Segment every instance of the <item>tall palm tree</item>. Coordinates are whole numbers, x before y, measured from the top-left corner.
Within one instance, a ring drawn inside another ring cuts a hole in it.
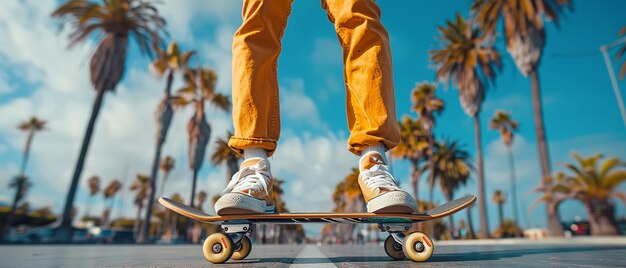
[[[167,156],[161,160],[159,167],[162,171],[163,173],[162,184],[161,182],[160,192],[159,196],[163,196],[164,191],[167,180],[172,169],[173,170],[175,166],[175,160],[172,156]]]
[[[239,167],[239,162],[242,156],[238,154],[234,151],[228,146],[228,138],[233,135],[229,130],[224,138],[221,137],[217,139],[216,144],[216,148],[211,156],[211,160],[214,165],[220,165],[225,164],[227,167],[226,172],[226,183],[228,183],[233,175],[238,171]]]
[[[490,122],[490,129],[498,130],[500,133],[502,142],[507,148],[509,158],[510,176],[510,189],[511,193],[512,205],[513,220],[516,225],[519,224],[518,220],[517,195],[516,182],[512,145],[514,136],[514,132],[518,130],[519,126],[518,122],[514,120],[510,117],[510,113],[505,111],[497,111],[493,117]]]
[[[207,145],[209,141],[211,133],[211,129],[206,119],[205,108],[205,101],[224,111],[229,111],[230,103],[227,96],[216,92],[215,88],[217,77],[216,73],[212,69],[198,67],[188,69],[184,75],[185,84],[182,88],[178,90],[178,95],[173,98],[174,105],[179,107],[188,105],[195,104],[195,110],[194,114],[190,119],[187,126],[189,137],[188,155],[190,168],[193,172],[192,190],[190,201],[190,206],[194,206],[197,177],[198,172],[202,165]]]
[[[112,214],[113,205],[115,197],[119,191],[121,189],[122,185],[120,181],[116,179],[113,180],[107,185],[103,192],[104,200],[105,198],[105,210],[103,213],[103,218],[102,222],[105,227],[108,223],[109,219]]]
[[[23,157],[21,166],[20,171],[20,175],[24,175],[27,165],[28,158],[29,156],[32,143],[35,133],[44,130],[46,125],[46,121],[33,116],[28,120],[23,122],[18,125],[18,129],[22,131],[27,133],[27,137],[23,153]]]
[[[146,209],[145,222],[143,230],[139,237],[139,242],[143,242],[143,238],[148,236],[150,228],[150,216],[151,218],[155,193],[162,148],[166,138],[173,116],[173,111],[171,101],[171,89],[175,72],[186,70],[189,60],[196,51],[181,52],[175,42],[171,42],[168,47],[167,52],[155,45],[154,50],[156,51],[157,57],[149,66],[151,72],[155,74],[160,78],[166,74],[167,80],[163,98],[159,103],[155,112],[155,121],[156,135],[155,152],[151,172],[151,190],[148,199],[148,203]]]
[[[45,129],[46,121],[33,116],[30,119],[19,124],[17,128],[22,131],[27,133],[27,137],[23,153],[22,162],[19,173],[10,184],[10,188],[16,188],[16,192],[10,212],[6,219],[3,230],[0,230],[0,238],[10,230],[17,206],[17,202],[19,202],[31,184],[25,174],[26,169],[31,147],[35,133]]]
[[[134,39],[138,43],[141,52],[148,55],[152,54],[150,44],[160,43],[165,21],[159,14],[155,6],[142,0],[105,0],[101,2],[92,2],[85,0],[70,0],[60,6],[52,13],[52,17],[59,19],[73,28],[73,32],[69,36],[71,47],[86,40],[93,36],[99,41],[90,61],[90,78],[96,92],[96,96],[71,181],[63,212],[61,225],[56,235],[56,240],[60,242],[71,241],[71,213],[77,188],[96,121],[106,92],[113,91],[122,78],[125,68],[129,39]]]
[[[502,227],[504,222],[503,213],[503,206],[506,201],[505,196],[503,191],[499,189],[495,191],[493,195],[492,200],[498,207],[499,226]]]
[[[571,7],[571,0],[475,0],[471,8],[474,19],[478,26],[489,36],[495,36],[500,21],[503,26],[504,38],[507,49],[521,73],[526,77],[530,76],[531,82],[531,92],[538,149],[541,171],[544,178],[551,175],[550,162],[542,109],[539,76],[537,72],[545,43],[544,19],[548,19],[559,26],[559,15],[563,13],[565,7]],[[548,232],[550,236],[562,236],[563,230],[558,215],[548,212],[547,218],[548,222]]]
[[[454,192],[469,181],[471,173],[474,169],[470,154],[462,148],[456,140],[447,140],[449,141],[437,142],[435,146],[435,152],[433,158],[433,168],[431,170],[439,183],[439,187],[447,200],[450,201],[454,199]],[[449,216],[451,230],[455,229],[454,221],[452,215]]]
[[[398,122],[400,133],[400,144],[391,150],[391,156],[395,158],[400,158],[408,160],[410,163],[410,175],[413,191],[413,195],[417,201],[419,199],[418,193],[419,180],[420,176],[429,167],[426,165],[422,165],[421,161],[425,158],[429,144],[427,136],[421,121],[412,119],[408,116],[405,115],[400,122]]]
[[[32,185],[27,176],[23,175],[18,175],[8,184],[9,188],[15,188],[16,191],[9,215],[8,215],[4,224],[4,228],[0,234],[0,238],[4,237],[5,235],[9,233],[18,204],[24,197],[29,189]]]
[[[626,56],[626,42],[621,43],[623,44],[618,51],[618,52],[616,56],[616,60],[620,60],[625,54]],[[622,65],[619,72],[619,76],[622,81],[626,75],[626,59],[622,64]],[[618,33],[618,37],[619,35],[621,39],[626,39],[626,27],[622,27]]]
[[[575,153],[571,154],[577,163],[563,165],[568,169],[568,174],[564,173],[557,173],[554,183],[547,184],[548,186],[542,189],[543,195],[536,201],[543,201],[548,202],[549,209],[557,213],[557,208],[560,202],[570,199],[574,199],[580,201],[584,206],[587,211],[592,235],[618,235],[618,230],[615,218],[615,206],[612,199],[620,199],[626,203],[626,193],[620,192],[618,188],[620,184],[626,181],[626,162],[616,157],[608,159],[602,162],[603,155],[599,154],[587,157],[583,157]]]
[[[137,236],[139,235],[139,231],[141,226],[141,212],[143,208],[145,200],[148,196],[150,189],[150,177],[146,175],[140,174],[136,174],[136,180],[130,185],[130,190],[135,191],[134,203],[137,207],[137,213],[135,223],[134,231]]]
[[[482,103],[484,99],[484,93],[489,82],[494,80],[497,70],[501,68],[500,55],[493,47],[482,46],[485,38],[480,30],[471,26],[461,15],[457,13],[455,21],[447,21],[445,27],[437,28],[441,34],[439,48],[430,52],[431,59],[437,66],[436,76],[446,84],[450,82],[459,89],[460,102],[466,113],[473,118],[476,149],[476,158],[479,206],[481,229],[480,233],[483,238],[488,237],[489,232],[485,193],[484,169],[481,140],[481,133],[479,115]]]
[[[96,175],[92,175],[88,180],[88,189],[90,198],[89,199],[85,216],[88,218],[91,211],[91,206],[93,202],[93,199],[95,196],[100,190],[100,178]]]
[[[434,144],[433,129],[435,125],[435,115],[441,113],[444,109],[444,102],[435,95],[436,85],[425,82],[416,86],[416,87],[412,92],[412,98],[413,106],[412,108],[419,116],[418,120],[422,122],[422,125],[426,131],[428,143],[429,166],[434,166],[433,158],[434,150]],[[435,184],[435,175],[432,169],[429,173],[429,202],[433,204],[433,191]]]

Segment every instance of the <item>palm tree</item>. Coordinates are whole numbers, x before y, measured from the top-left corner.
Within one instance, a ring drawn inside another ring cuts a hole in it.
[[[620,48],[616,56],[616,60],[620,60],[621,57],[622,59],[622,56],[626,55],[626,42],[622,42],[623,45]],[[622,64],[619,74],[620,80],[623,80],[626,75],[626,59]],[[626,39],[626,27],[623,27],[619,30],[618,35],[622,40]]]
[[[56,240],[60,242],[71,241],[71,222],[70,217],[77,188],[96,121],[106,92],[113,91],[122,78],[125,67],[129,39],[134,39],[138,43],[141,52],[148,55],[152,54],[150,44],[160,43],[165,21],[160,15],[153,4],[140,0],[105,0],[101,2],[92,2],[85,0],[70,0],[60,6],[52,13],[52,17],[59,19],[73,28],[73,32],[69,36],[69,48],[88,39],[96,33],[96,37],[99,41],[90,61],[90,78],[96,92],[96,96],[73,174],[63,212],[61,225],[56,235]]]
[[[517,196],[515,172],[513,155],[512,148],[512,144],[514,136],[514,132],[518,130],[519,126],[517,121],[511,119],[509,112],[501,111],[496,111],[496,112],[490,123],[490,129],[498,130],[501,135],[501,139],[503,143],[507,148],[509,158],[510,176],[511,181],[510,183],[511,191],[513,220],[515,224],[518,224]]]
[[[175,105],[180,107],[191,104],[195,104],[195,112],[188,123],[187,128],[189,136],[189,140],[188,155],[190,168],[193,172],[192,190],[190,201],[190,206],[194,206],[197,177],[198,172],[202,165],[207,145],[211,134],[211,130],[210,126],[207,122],[205,112],[205,101],[224,111],[229,110],[230,104],[228,97],[215,91],[215,87],[217,76],[214,71],[206,68],[191,68],[186,71],[184,76],[185,84],[178,92],[178,94],[173,100]]]
[[[27,137],[23,153],[21,168],[19,173],[10,184],[10,188],[16,188],[16,192],[12,206],[4,225],[4,229],[0,231],[0,238],[10,230],[18,203],[20,201],[27,190],[32,185],[28,180],[25,173],[32,143],[35,133],[45,129],[46,121],[33,116],[28,120],[23,122],[18,125],[18,129],[27,133]]]
[[[421,121],[422,125],[426,131],[428,143],[429,166],[434,166],[433,158],[434,146],[434,139],[432,131],[435,125],[435,114],[440,114],[444,108],[444,102],[435,95],[436,85],[425,82],[416,86],[412,93],[412,98],[413,106],[412,108],[419,116],[418,120]],[[429,176],[429,202],[433,204],[433,191],[435,184],[435,175],[431,168]]]
[[[98,176],[94,175],[88,179],[88,188],[90,197],[88,202],[86,214],[85,214],[88,219],[89,216],[90,211],[91,213],[91,207],[93,200],[95,196],[100,190],[100,179]]]
[[[24,175],[18,175],[8,184],[9,188],[16,188],[16,191],[9,215],[8,215],[4,224],[4,227],[0,236],[1,237],[9,233],[18,204],[22,200],[26,194],[28,190],[32,185],[28,178]]]
[[[24,175],[27,165],[28,158],[29,156],[32,143],[35,133],[44,130],[46,125],[46,121],[33,116],[28,120],[23,122],[18,125],[18,129],[27,133],[27,138],[24,149],[23,154],[22,164],[20,170],[20,175]]]
[[[366,211],[366,205],[362,195],[358,180],[359,172],[359,168],[352,168],[351,172],[340,182],[338,183],[332,196],[335,204],[334,212],[362,212]],[[339,225],[334,228],[334,234],[340,234],[344,236],[340,238],[343,241],[353,239],[354,231],[356,226],[353,224],[346,226]],[[341,228],[348,227],[345,229]]]
[[[582,157],[576,153],[572,153],[572,157],[577,161],[577,165],[573,164],[564,164],[570,174],[557,173],[554,183],[547,184],[547,187],[538,189],[544,193],[537,201],[543,201],[548,202],[549,209],[556,213],[558,205],[563,201],[570,199],[575,199],[581,202],[585,207],[587,211],[592,235],[618,235],[618,230],[615,218],[615,206],[611,199],[626,200],[626,193],[620,192],[618,188],[620,184],[626,181],[626,162],[616,157],[600,162],[603,158],[603,155],[599,154],[587,157]]]
[[[493,195],[492,200],[498,207],[499,226],[502,227],[504,222],[503,213],[503,206],[506,201],[503,191],[499,189],[495,191]]]
[[[175,72],[186,70],[188,61],[195,51],[189,51],[181,53],[176,42],[171,42],[168,47],[167,51],[164,51],[157,46],[154,46],[154,50],[156,51],[157,57],[149,66],[151,72],[155,74],[160,78],[167,73],[167,80],[163,98],[160,102],[155,112],[156,140],[155,149],[155,153],[151,170],[151,189],[156,189],[156,183],[158,176],[158,172],[161,155],[162,147],[165,141],[173,116],[173,111],[171,101],[171,89]],[[143,242],[143,238],[148,236],[150,228],[150,222],[155,194],[155,190],[150,192],[146,209],[145,224],[142,232],[139,237],[139,242]]]
[[[495,78],[495,71],[501,67],[499,53],[492,47],[486,47],[482,45],[485,39],[480,30],[473,27],[457,13],[455,21],[447,21],[445,27],[439,27],[441,44],[438,49],[430,52],[431,59],[437,66],[436,76],[447,85],[451,81],[459,90],[460,102],[466,113],[473,118],[476,149],[476,162],[478,177],[478,192],[481,227],[480,235],[484,238],[488,237],[489,232],[485,193],[484,169],[481,140],[481,133],[479,115],[482,103],[484,99],[484,93],[489,82]]]
[[[408,116],[404,116],[402,120],[398,123],[400,131],[400,144],[391,150],[391,156],[395,158],[400,158],[409,160],[410,164],[410,174],[413,191],[413,195],[416,200],[419,200],[418,191],[419,181],[420,175],[429,167],[426,165],[422,165],[421,162],[425,157],[427,153],[426,151],[429,145],[425,130],[421,121],[412,119]]]
[[[473,165],[471,161],[471,157],[468,152],[461,148],[458,142],[454,140],[447,140],[449,141],[437,142],[435,146],[435,152],[433,158],[434,167],[431,171],[439,182],[439,187],[448,201],[454,200],[454,192],[469,181],[471,173],[474,169]],[[452,215],[449,216],[451,230],[455,229],[454,221]]]
[[[176,234],[177,230],[177,214],[169,210],[165,210],[170,219],[169,227],[166,232],[165,235],[165,240],[169,241],[170,240],[172,235]],[[184,203],[184,200],[180,194],[176,193],[175,193],[169,198],[174,201],[180,203]]]
[[[202,210],[203,205],[207,198],[207,193],[204,191],[199,191],[198,195],[197,204],[196,208],[200,210]]]
[[[538,148],[542,177],[550,176],[551,172],[547,140],[544,127],[539,76],[537,72],[545,43],[544,19],[548,19],[558,25],[559,15],[564,12],[564,7],[571,7],[571,0],[475,0],[471,8],[474,19],[480,29],[484,31],[486,35],[495,36],[500,21],[502,21],[506,47],[521,73],[526,77],[530,76],[531,82],[531,91]],[[547,218],[548,222],[548,235],[553,236],[562,236],[563,230],[558,215],[548,212]]]
[[[173,170],[175,166],[175,160],[172,156],[167,156],[161,160],[159,167],[162,170],[163,174],[162,183],[160,188],[160,192],[159,196],[163,196],[164,191],[167,180],[172,169]]]
[[[146,199],[150,190],[150,177],[146,175],[140,174],[136,174],[136,180],[130,185],[130,190],[136,191],[134,199],[134,203],[137,207],[137,215],[136,217],[134,231],[137,236],[139,236],[139,232],[141,224],[141,212],[143,208],[145,199]]]
[[[102,222],[103,226],[107,226],[109,218],[112,213],[113,205],[116,194],[118,193],[122,186],[121,182],[119,180],[115,179],[109,183],[105,189],[104,188],[103,195],[105,200],[106,206],[104,213]]]
[[[228,183],[233,175],[238,171],[239,167],[239,161],[243,157],[234,151],[228,146],[228,138],[233,135],[229,130],[224,138],[218,138],[216,142],[216,148],[211,156],[211,160],[214,165],[219,165],[226,164],[227,167],[226,172],[226,183]]]

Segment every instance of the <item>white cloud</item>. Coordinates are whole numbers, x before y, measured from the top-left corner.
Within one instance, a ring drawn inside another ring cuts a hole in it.
[[[322,65],[327,65],[342,66],[342,49],[337,39],[319,38],[314,41],[313,47],[313,51],[311,55],[311,59],[314,63]]]
[[[326,124],[321,119],[316,105],[312,98],[306,95],[304,89],[304,83],[302,79],[288,79],[285,86],[281,86],[280,95],[281,113],[281,117],[290,122],[292,127],[312,127],[320,129],[327,129]]]
[[[336,185],[347,175],[351,172],[351,168],[358,166],[358,158],[347,150],[347,139],[329,133],[323,136],[313,137],[307,135],[286,137],[279,142],[276,152],[271,161],[273,175],[285,180],[285,198],[288,208],[292,211],[315,212],[331,211],[332,207],[332,193]]]
[[[29,71],[20,78],[31,84],[38,85],[30,95],[11,99],[0,106],[0,114],[7,115],[0,118],[0,134],[8,143],[2,145],[17,149],[21,148],[24,136],[14,129],[19,121],[32,115],[37,115],[48,121],[48,130],[37,134],[34,140],[29,172],[34,184],[29,197],[33,206],[54,204],[54,211],[60,211],[75,163],[93,102],[94,93],[88,80],[86,65],[93,42],[78,46],[72,50],[66,50],[66,32],[59,33],[48,16],[57,3],[52,1],[8,1],[0,12],[0,35],[9,36],[0,48],[0,56],[11,60],[7,64]],[[148,173],[153,155],[154,137],[153,112],[160,97],[163,82],[149,76],[144,69],[129,69],[115,93],[106,94],[95,129],[82,177],[98,174],[105,183],[114,178],[126,179],[125,192],[136,173]],[[171,154],[177,158],[179,165],[175,174],[185,174],[187,142],[186,126],[191,110],[187,109],[176,113],[163,154]],[[230,128],[230,118],[227,114],[208,109],[208,118],[216,133],[212,136],[223,135],[222,130]],[[85,180],[81,180],[76,203],[81,209],[86,201]],[[174,185],[180,182],[171,177],[169,184]],[[124,207],[131,207],[133,202],[125,200]],[[48,199],[35,196],[46,195]],[[128,198],[133,193],[125,193]]]
[[[173,0],[167,0],[163,2],[163,5],[157,6],[168,23],[168,28],[170,33],[175,39],[187,42],[192,42],[194,38],[191,31],[195,28],[205,27],[209,22],[216,22],[221,24],[228,23],[232,23],[241,17],[241,13],[242,1],[203,0],[187,0],[183,1]]]

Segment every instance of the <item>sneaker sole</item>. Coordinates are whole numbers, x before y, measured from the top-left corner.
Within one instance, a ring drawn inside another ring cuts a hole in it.
[[[414,213],[416,208],[416,202],[414,198],[409,194],[403,191],[393,191],[378,196],[370,200],[367,204],[367,211],[370,213],[388,214],[395,213],[407,214]]]
[[[248,214],[269,213],[274,213],[274,206],[268,206],[265,200],[262,200],[251,197],[250,196],[238,193],[228,193],[219,198],[215,205],[215,210],[218,215]]]

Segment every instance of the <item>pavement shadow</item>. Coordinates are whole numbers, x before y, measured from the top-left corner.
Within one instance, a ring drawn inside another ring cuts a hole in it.
[[[353,262],[389,262],[393,260],[386,256],[349,256],[347,257],[309,258],[297,258],[297,259],[297,264],[319,264],[330,263]],[[271,263],[276,263],[293,264],[296,260],[295,258],[259,258],[255,259],[248,259],[243,261],[233,262],[233,264],[237,263],[238,264]]]
[[[464,261],[472,261],[495,260],[506,258],[521,257],[527,255],[541,254],[558,253],[586,252],[593,251],[618,250],[625,250],[626,246],[609,246],[603,247],[571,246],[573,247],[547,248],[538,248],[516,249],[507,250],[485,251],[466,252],[456,253],[441,253],[439,254],[435,253],[428,262],[441,262]]]
[[[454,253],[436,253],[427,261],[432,263],[439,262],[477,261],[494,260],[498,260],[508,258],[521,257],[527,255],[558,253],[588,252],[593,251],[618,250],[626,250],[626,246],[611,246],[601,247],[571,246],[573,247],[547,248],[535,248],[487,251],[478,251]],[[387,256],[345,256],[341,257],[313,258],[297,258],[298,265],[299,264],[315,264],[353,262],[381,263],[396,262]],[[293,264],[296,260],[296,258],[254,258],[230,263],[235,264],[251,264],[274,263]]]

